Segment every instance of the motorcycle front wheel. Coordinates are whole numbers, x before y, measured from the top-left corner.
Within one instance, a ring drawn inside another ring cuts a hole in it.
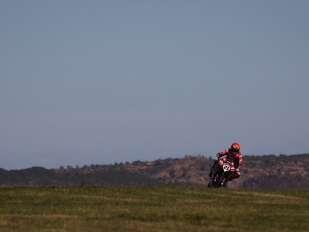
[[[218,187],[219,188],[224,186],[225,179],[226,177],[225,178],[225,173],[223,172],[224,173],[220,173],[217,181],[215,185],[215,187]]]

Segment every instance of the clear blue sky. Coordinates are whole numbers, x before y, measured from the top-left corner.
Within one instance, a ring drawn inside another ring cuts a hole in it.
[[[309,62],[309,1],[272,0],[268,1],[208,1],[204,0],[184,1],[180,0],[132,1],[119,0],[101,1],[58,0],[48,1],[31,0],[25,1],[0,0],[0,7],[0,167],[8,170],[40,166],[48,168],[71,165],[107,164],[117,162],[155,160],[160,158],[181,157],[200,154],[209,157],[226,148],[233,142],[240,142],[243,155],[284,154],[309,153]]]

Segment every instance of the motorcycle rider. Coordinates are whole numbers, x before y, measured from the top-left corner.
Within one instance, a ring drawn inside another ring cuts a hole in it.
[[[214,160],[214,161],[213,165],[209,174],[210,180],[210,182],[208,186],[210,186],[213,178],[212,174],[215,174],[215,170],[214,170],[220,158],[220,157],[225,155],[227,156],[227,160],[234,163],[235,171],[230,177],[228,181],[230,181],[236,178],[239,178],[240,176],[240,169],[242,166],[242,155],[240,151],[240,147],[239,143],[236,143],[236,142],[232,144],[230,148],[224,150],[218,153],[217,154]]]

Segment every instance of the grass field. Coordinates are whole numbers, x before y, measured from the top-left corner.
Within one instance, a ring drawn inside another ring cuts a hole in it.
[[[83,231],[210,231],[265,231],[279,232],[290,231],[309,231],[309,191],[291,190],[255,190],[233,189],[215,189],[184,187],[121,186],[70,186],[66,187],[22,186],[0,186],[0,231],[72,231],[76,232]]]

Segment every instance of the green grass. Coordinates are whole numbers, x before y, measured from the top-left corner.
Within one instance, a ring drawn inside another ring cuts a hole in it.
[[[180,187],[122,186],[73,186],[63,187],[0,186],[0,231],[72,231],[76,232],[83,231],[210,231],[262,231],[266,232],[303,231],[309,231],[309,191],[301,190],[254,190],[232,189],[216,189]]]

